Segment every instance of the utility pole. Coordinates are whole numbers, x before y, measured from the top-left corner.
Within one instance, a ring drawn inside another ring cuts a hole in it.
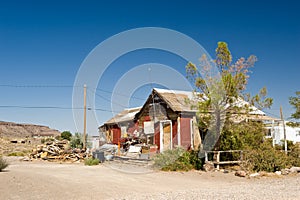
[[[280,108],[280,112],[281,120],[283,124],[284,138],[285,153],[287,154],[287,146],[286,133],[285,124],[283,116],[282,107],[281,105]]]
[[[85,83],[84,88],[84,124],[83,139],[83,149],[86,150],[86,88],[87,90],[86,85]]]

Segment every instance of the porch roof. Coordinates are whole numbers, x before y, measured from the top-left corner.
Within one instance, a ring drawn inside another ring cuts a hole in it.
[[[105,125],[109,125],[118,123],[130,121],[134,119],[136,114],[140,111],[141,107],[137,107],[135,108],[130,108],[126,109],[121,112],[117,114],[113,117],[104,123]]]

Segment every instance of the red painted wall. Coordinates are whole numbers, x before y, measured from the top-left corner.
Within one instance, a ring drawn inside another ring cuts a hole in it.
[[[154,143],[155,144],[159,147],[156,149],[160,150],[160,125],[161,124],[157,123],[155,125]]]
[[[177,120],[173,120],[172,123],[172,138],[173,150],[177,145],[178,147],[178,124]]]
[[[116,126],[111,129],[113,133],[113,139],[112,143],[114,144],[118,144],[119,140],[120,142],[121,134],[121,129],[118,127]]]
[[[186,149],[190,149],[191,147],[191,137],[190,122],[191,118],[189,117],[181,117],[180,120],[180,130],[181,142],[181,146],[185,148]]]

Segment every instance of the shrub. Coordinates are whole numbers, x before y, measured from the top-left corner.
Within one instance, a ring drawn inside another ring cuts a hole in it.
[[[55,140],[59,140],[60,141],[64,139],[59,135],[55,137]]]
[[[246,153],[245,154],[245,163],[242,164],[242,167],[249,171],[259,171],[274,172],[282,169],[291,167],[292,163],[290,157],[283,152],[279,151],[272,147],[272,145],[268,142],[263,142],[265,143],[261,144],[259,148],[250,150]]]
[[[100,159],[89,157],[91,158],[87,158],[84,160],[84,164],[90,166],[94,165],[98,165],[100,161],[98,160]]]
[[[190,161],[190,153],[179,147],[172,150],[167,150],[162,153],[157,155],[153,158],[154,162],[154,167],[155,167],[164,171],[187,171],[193,168],[193,166]]]
[[[288,154],[291,161],[291,165],[295,166],[300,167],[300,145],[292,145],[291,147],[290,145],[290,150],[289,154]]]
[[[251,122],[243,122],[238,124],[234,123],[230,123],[226,124],[220,137],[220,150],[243,150],[247,149],[252,148],[254,149],[259,147],[263,141],[264,135],[264,131],[265,131],[262,123],[249,121]]]
[[[72,135],[70,131],[63,131],[61,134],[61,138],[64,139],[68,140],[69,142],[71,139]]]
[[[25,156],[25,153],[23,152],[11,152],[13,153],[9,153],[8,156]]]
[[[46,137],[48,138],[42,138],[41,141],[42,145],[43,144],[47,142],[51,142],[55,141],[55,139],[50,137]]]
[[[8,164],[6,160],[1,157],[0,158],[0,172],[8,166]]]
[[[193,167],[194,169],[198,170],[202,169],[204,162],[204,157],[200,157],[200,151],[198,150],[192,150],[189,152],[190,158],[190,163]]]

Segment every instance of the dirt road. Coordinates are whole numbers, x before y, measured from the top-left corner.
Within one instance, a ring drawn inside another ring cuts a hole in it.
[[[300,175],[266,178],[252,179],[240,178],[235,176],[231,173],[226,174],[219,172],[210,173],[200,172],[155,172],[142,174],[140,173],[136,174],[118,171],[110,168],[108,164],[95,166],[85,166],[82,164],[64,164],[36,161],[31,162],[12,162],[5,172],[0,173],[0,199],[66,199],[300,199]]]

